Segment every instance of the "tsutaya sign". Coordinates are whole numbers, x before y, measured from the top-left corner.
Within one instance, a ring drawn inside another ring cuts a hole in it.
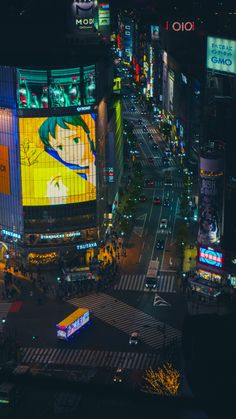
[[[214,71],[227,73],[236,74],[236,40],[221,39],[223,38],[207,37],[207,69],[214,70]]]
[[[176,32],[183,31],[187,31],[187,32],[196,30],[195,29],[195,25],[193,21],[189,21],[185,22],[181,21],[176,21],[172,22],[166,21],[165,29],[168,30],[172,30]]]

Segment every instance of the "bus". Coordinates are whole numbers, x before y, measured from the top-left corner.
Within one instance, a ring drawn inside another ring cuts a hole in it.
[[[79,308],[59,323],[56,325],[57,331],[57,338],[61,340],[66,340],[81,329],[85,324],[90,324],[89,319],[90,321],[89,314],[89,310],[86,308]]]
[[[157,288],[158,284],[159,261],[158,258],[155,260],[151,260],[149,264],[146,276],[145,284],[145,288],[149,289],[156,288]]]

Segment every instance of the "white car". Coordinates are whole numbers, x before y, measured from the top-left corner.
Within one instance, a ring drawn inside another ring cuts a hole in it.
[[[167,219],[162,219],[160,223],[160,229],[167,229],[168,225],[168,223]]]
[[[139,333],[137,332],[133,332],[130,336],[129,340],[129,344],[132,345],[137,345],[139,341]]]

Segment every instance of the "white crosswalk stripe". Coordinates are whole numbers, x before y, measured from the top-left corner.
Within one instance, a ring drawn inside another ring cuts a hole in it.
[[[120,279],[118,283],[114,285],[114,290],[136,291],[155,292],[157,291],[154,289],[145,289],[145,274],[123,274]],[[159,278],[158,285],[158,292],[172,293],[176,293],[175,286],[175,275],[170,273],[161,273]]]
[[[163,162],[161,157],[153,157],[153,162],[149,162],[148,159],[144,159],[140,160],[141,166],[144,167],[158,167],[163,168],[164,166]],[[182,187],[183,185],[184,184],[180,181],[174,181],[173,183],[174,187]],[[176,166],[176,165],[173,159],[170,159],[168,168],[170,168]],[[164,181],[158,181],[162,186],[164,185]]]
[[[128,352],[121,352],[101,350],[73,349],[49,348],[20,348],[21,359],[21,363],[35,365],[47,365],[50,360],[51,367],[58,365],[75,366],[82,366],[115,368],[119,367],[132,370],[145,370],[150,367],[155,368],[158,364],[160,355],[158,353]]]
[[[181,181],[173,181],[173,183],[171,187],[170,185],[171,189],[173,187],[178,188],[182,188],[183,186],[183,182]],[[164,180],[158,180],[157,182],[156,180],[156,185],[157,187],[161,187],[165,186],[164,183],[165,183]]]
[[[139,291],[143,291],[144,289],[144,285],[145,275],[141,274],[136,274],[138,275],[132,274],[134,275],[123,274],[125,275],[121,275],[120,282],[119,280],[118,284],[115,284],[114,289],[117,290],[124,290]]]
[[[173,293],[175,293],[176,292],[175,285],[176,276],[174,274],[168,273],[164,273],[166,274],[161,273],[160,276],[158,287],[158,292]]]
[[[155,135],[155,134],[157,135],[158,133],[156,129],[152,127],[147,127],[147,131],[143,131],[142,127],[136,127],[133,129],[133,133],[137,135],[145,134],[143,135],[150,133]]]
[[[3,330],[3,324],[2,319],[5,319],[6,318],[11,306],[11,303],[1,302],[0,305],[0,334]]]
[[[91,309],[97,318],[129,335],[135,331],[139,331],[141,341],[154,349],[159,350],[163,344],[163,335],[159,329],[163,322],[161,322],[150,315],[123,302],[109,295],[102,293],[94,295],[90,295],[79,298],[75,298],[68,301],[68,302],[77,307],[87,307],[90,311]],[[180,338],[180,331],[166,324],[165,340],[166,344],[170,342],[175,338]]]

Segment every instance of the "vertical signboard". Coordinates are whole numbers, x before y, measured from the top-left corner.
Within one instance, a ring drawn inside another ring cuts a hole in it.
[[[209,159],[200,157],[200,185],[199,220],[198,240],[199,244],[206,246],[210,246],[214,244],[219,244],[221,238],[223,226],[224,181],[223,166],[223,161],[220,159]]]
[[[234,40],[225,39],[213,37],[207,37],[207,58],[206,63],[207,69],[225,73],[236,74],[236,41]]]
[[[9,162],[8,147],[4,145],[0,145],[0,193],[7,194],[5,195],[10,195],[10,183],[9,166]]]
[[[157,26],[151,25],[151,39],[152,41],[156,41],[159,40],[160,36],[159,31],[159,26]]]

